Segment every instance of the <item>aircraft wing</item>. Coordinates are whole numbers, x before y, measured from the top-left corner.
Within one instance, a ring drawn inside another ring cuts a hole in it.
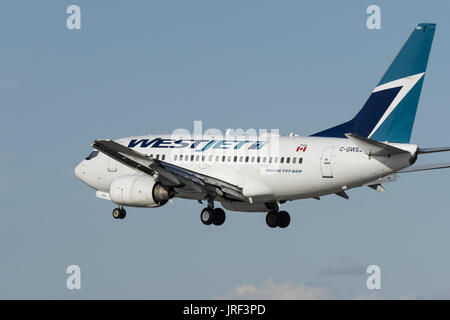
[[[450,168],[450,163],[442,163],[438,164],[420,165],[418,165],[412,166],[402,170],[398,171],[398,173],[414,172],[419,171],[432,170],[437,169]]]
[[[246,201],[246,197],[243,196],[241,187],[229,183],[225,181],[186,169],[170,163],[152,158],[144,154],[122,145],[109,139],[103,140],[95,140],[92,147],[123,164],[137,171],[150,175],[159,181],[162,185],[175,188],[181,192],[194,193],[200,195],[199,199],[218,195],[223,198],[233,200]]]

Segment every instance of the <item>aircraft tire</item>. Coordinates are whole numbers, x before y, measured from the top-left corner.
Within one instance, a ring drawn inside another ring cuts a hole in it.
[[[285,228],[289,226],[290,222],[290,216],[288,212],[284,211],[280,211],[278,214],[278,226],[281,228]]]
[[[114,219],[121,219],[122,213],[121,211],[123,211],[119,208],[114,208],[112,212],[112,215]]]
[[[218,226],[222,225],[225,221],[226,219],[226,215],[224,210],[220,208],[217,208],[213,210],[213,212],[212,223],[217,226]]]
[[[214,214],[214,210],[210,208],[207,207],[202,210],[200,216],[202,223],[206,225],[211,225],[213,221]]]
[[[266,221],[267,225],[271,228],[274,228],[278,226],[278,216],[276,212],[272,211],[271,211],[267,213],[266,217]]]
[[[121,212],[120,219],[124,219],[126,216],[126,210],[123,208],[120,209]]]

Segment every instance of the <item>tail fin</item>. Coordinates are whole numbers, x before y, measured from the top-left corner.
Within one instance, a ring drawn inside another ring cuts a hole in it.
[[[436,25],[434,24],[422,23],[417,25],[412,33],[362,108],[354,118],[347,122],[314,134],[311,136],[336,137],[345,137],[345,133],[353,133],[373,140],[405,143],[409,142],[413,126],[430,51]]]

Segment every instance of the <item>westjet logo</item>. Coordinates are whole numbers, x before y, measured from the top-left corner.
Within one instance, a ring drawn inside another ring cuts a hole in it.
[[[202,152],[212,148],[221,150],[230,149],[238,150],[243,147],[249,150],[260,150],[269,142],[267,141],[235,140],[206,140],[184,139],[174,140],[176,139],[170,139],[157,138],[153,139],[134,139],[130,140],[128,147],[132,148],[136,147],[145,148],[149,147],[154,148],[186,148],[195,149],[196,152]]]

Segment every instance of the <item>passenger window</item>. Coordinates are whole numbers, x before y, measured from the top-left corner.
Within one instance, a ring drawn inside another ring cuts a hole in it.
[[[188,161],[189,160],[189,156],[187,155],[185,155],[185,161]]]
[[[234,162],[237,162],[237,156],[234,156]]]
[[[228,162],[231,162],[231,156],[228,156]]]
[[[245,158],[245,162],[248,163],[249,162],[249,158],[247,155]]]
[[[286,159],[286,163],[289,164],[290,162],[290,157],[287,157]]]
[[[203,155],[202,157],[202,161],[205,161],[205,156]]]
[[[252,164],[255,160],[255,157],[252,157],[251,160]]]
[[[240,156],[239,161],[239,162],[243,162],[243,156]]]
[[[295,164],[296,163],[296,159],[294,156],[292,159],[292,163]]]
[[[269,163],[272,163],[272,157],[269,157]]]
[[[278,157],[274,157],[274,163],[278,163]]]
[[[299,158],[298,163],[301,164],[302,164],[303,160],[302,158]]]
[[[280,163],[284,163],[284,157],[281,157],[280,159]]]
[[[258,155],[257,159],[257,163],[260,163],[260,157]]]
[[[196,157],[196,161],[199,161],[199,157],[201,156],[197,155]]]
[[[263,157],[263,163],[266,163],[266,157]]]
[[[223,156],[222,158],[222,162],[225,162],[226,158],[226,156]]]
[[[165,154],[162,155],[162,160],[165,160]]]
[[[175,156],[173,157],[175,162],[177,159],[177,155],[173,155]]]
[[[157,154],[156,157],[157,160],[159,160],[159,154]]]
[[[194,155],[191,155],[191,162],[195,161],[194,160]]]

